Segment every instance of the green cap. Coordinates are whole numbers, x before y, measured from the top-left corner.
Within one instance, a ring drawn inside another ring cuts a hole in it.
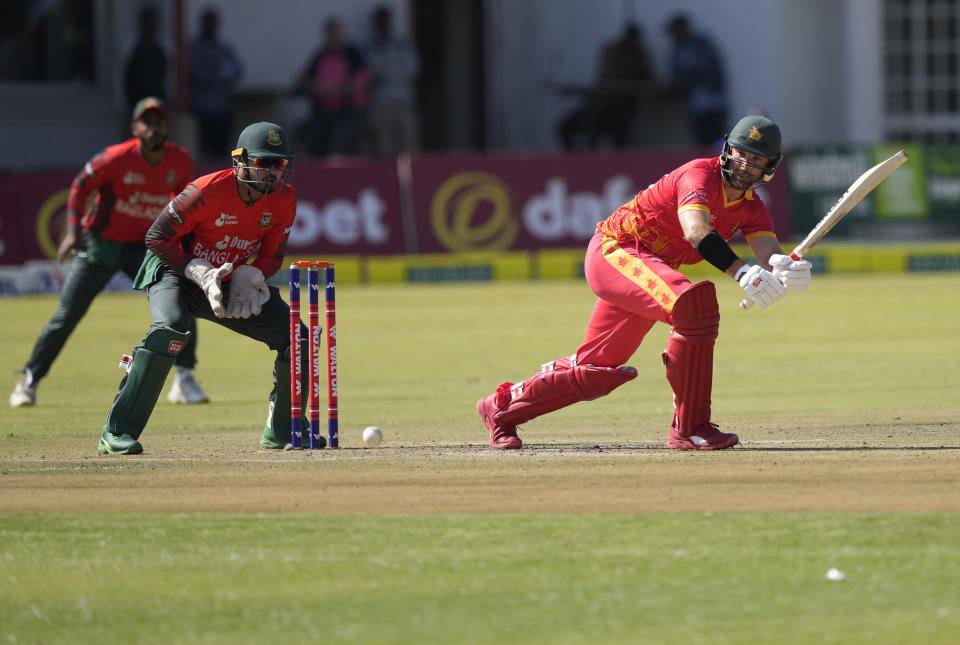
[[[259,122],[247,126],[238,137],[237,149],[233,151],[233,156],[238,156],[244,154],[256,158],[275,158],[292,159],[293,155],[291,151],[289,140],[285,131],[282,127],[276,124],[267,122]]]
[[[147,112],[151,110],[159,111],[165,117],[170,117],[165,102],[160,98],[152,97],[146,97],[137,102],[133,110],[132,116],[133,120],[138,120]]]
[[[779,127],[769,118],[761,116],[746,116],[739,121],[727,138],[728,145],[742,150],[771,159],[779,158],[781,145],[781,135]]]

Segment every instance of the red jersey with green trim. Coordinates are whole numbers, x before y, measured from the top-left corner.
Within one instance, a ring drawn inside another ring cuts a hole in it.
[[[748,240],[758,236],[775,236],[772,219],[766,207],[752,189],[746,191],[742,198],[731,202],[726,201],[719,164],[719,157],[693,160],[674,170],[638,194],[634,199],[620,207],[609,217],[597,225],[597,233],[619,239],[638,238],[645,247],[675,269],[685,264],[695,264],[704,260],[692,245],[685,240],[678,213],[688,210],[700,210],[708,215],[710,225],[727,241],[741,229]]]
[[[255,257],[252,264],[269,277],[281,267],[289,234],[295,217],[296,201],[294,189],[285,183],[250,206],[240,198],[234,169],[230,168],[204,176],[191,183],[172,200],[145,237],[148,249],[167,265],[182,275],[190,260],[197,258],[207,260],[216,267],[228,262],[238,266]]]
[[[127,243],[142,242],[147,231],[172,197],[184,189],[193,173],[192,160],[188,150],[166,141],[163,159],[155,166],[150,165],[141,153],[139,139],[133,138],[124,142],[107,147],[87,163],[72,183],[67,206],[68,225],[73,231],[81,227],[105,239]],[[97,194],[90,210],[81,218],[81,214],[90,196],[95,190]]]

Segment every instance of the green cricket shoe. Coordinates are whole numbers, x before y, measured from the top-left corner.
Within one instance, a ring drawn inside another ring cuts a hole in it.
[[[280,442],[275,439],[273,430],[269,425],[264,428],[260,442],[260,446],[267,449],[278,450],[284,449],[288,442]]]
[[[292,445],[289,441],[285,442],[278,441],[275,437],[273,429],[269,424],[265,426],[260,442],[260,446],[267,449],[278,450],[290,450]],[[319,448],[326,448],[327,444],[326,438],[321,434],[319,437]]]
[[[122,435],[114,435],[105,427],[103,430],[98,446],[98,452],[102,454],[134,455],[143,453],[143,448],[141,444],[131,436],[126,434]]]

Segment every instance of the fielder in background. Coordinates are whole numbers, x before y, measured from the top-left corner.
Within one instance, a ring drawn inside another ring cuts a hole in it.
[[[264,281],[281,267],[296,208],[295,191],[287,182],[293,157],[286,132],[278,125],[261,121],[244,128],[232,153],[233,167],[207,175],[192,182],[168,204],[146,234],[147,254],[133,285],[148,292],[152,322],[144,340],[124,362],[127,370],[103,428],[98,448],[104,454],[138,454],[143,451],[139,438],[153,410],[166,375],[190,339],[193,320],[203,318],[260,342],[277,352],[274,367],[274,386],[269,398],[269,414],[260,445],[280,449],[290,442],[290,365],[289,308],[276,287],[268,287]],[[302,355],[306,355],[307,329],[301,328]]]
[[[73,256],[69,275],[64,285],[57,311],[43,329],[23,370],[24,375],[9,397],[10,406],[16,407],[36,405],[36,390],[92,302],[119,270],[134,279],[145,256],[144,237],[157,215],[169,200],[186,186],[192,176],[193,163],[187,150],[168,141],[169,119],[165,104],[154,96],[138,101],[133,110],[131,129],[134,138],[106,148],[88,162],[72,182],[67,207],[67,230],[57,249],[60,263]],[[201,403],[209,400],[194,379],[196,332],[191,326],[191,341],[178,356],[176,377],[169,393],[169,400],[180,403]],[[91,209],[81,216],[92,193],[96,193]]]
[[[725,139],[721,156],[690,161],[661,178],[599,224],[585,257],[585,277],[598,298],[582,343],[575,354],[543,365],[541,371],[521,384],[506,382],[477,403],[477,409],[489,432],[489,444],[496,449],[520,449],[517,425],[576,402],[601,397],[637,376],[635,368],[624,366],[657,321],[672,327],[662,358],[673,393],[675,408],[667,444],[673,450],[716,450],[737,445],[738,435],[721,432],[710,420],[714,345],[719,329],[719,309],[713,282],[692,283],[678,268],[705,260],[739,283],[749,297],[764,309],[784,297],[787,289],[802,290],[809,286],[811,263],[792,260],[784,254],[775,236],[771,216],[753,189],[759,182],[770,182],[782,157],[780,128],[770,120],[758,115],[742,118]],[[726,243],[738,230],[743,232],[760,265],[747,265]]]

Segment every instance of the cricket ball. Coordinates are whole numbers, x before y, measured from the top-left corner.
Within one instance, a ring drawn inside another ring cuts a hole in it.
[[[381,429],[375,426],[370,426],[365,428],[362,434],[362,439],[364,444],[371,447],[379,445],[383,439],[383,435]]]

